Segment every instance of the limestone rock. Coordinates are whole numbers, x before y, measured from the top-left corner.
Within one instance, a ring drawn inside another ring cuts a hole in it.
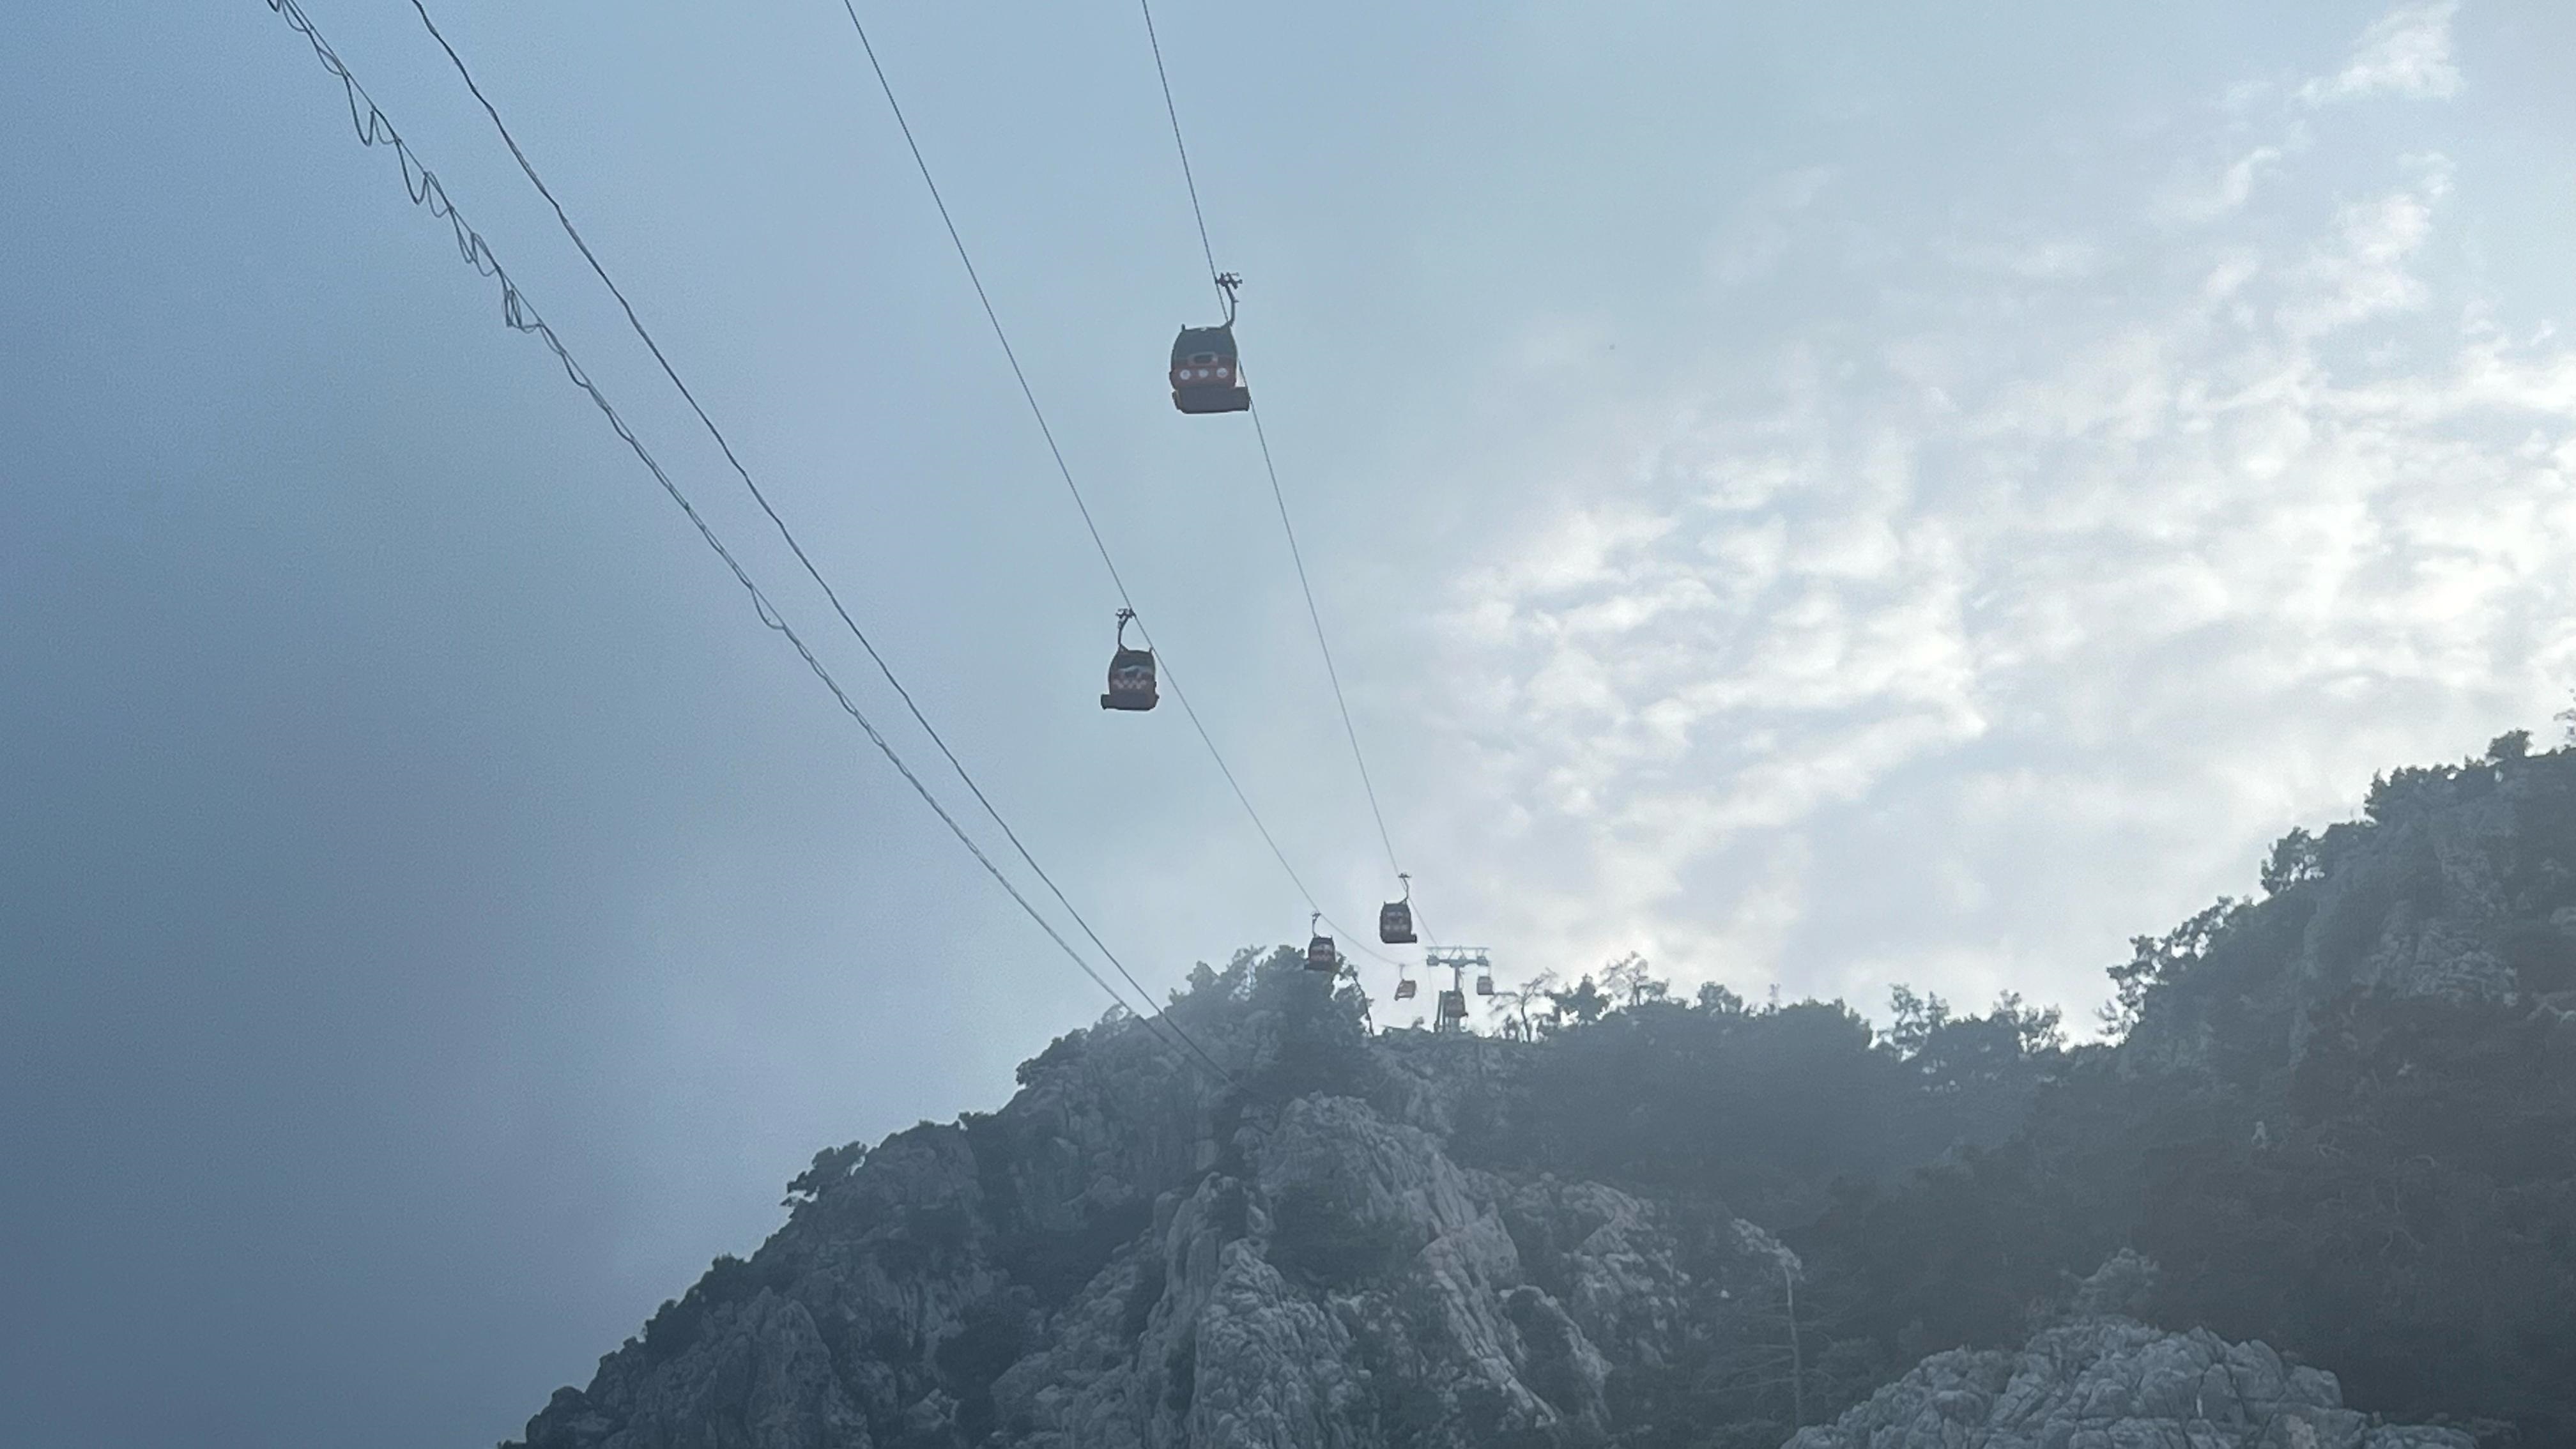
[[[2205,1330],[2171,1334],[2125,1318],[2097,1316],[2043,1330],[2020,1353],[1956,1350],[1935,1355],[1843,1415],[1834,1425],[1801,1429],[1786,1449],[2218,1449],[2473,1449],[2471,1438],[2453,1429],[2376,1427],[2361,1413],[2344,1408],[2334,1376],[2316,1369],[2289,1366],[2261,1342],[2231,1345]]]
[[[2324,1014],[2356,992],[2457,1004],[2504,1003],[2539,990],[2515,965],[2517,940],[2564,939],[2576,914],[2576,868],[2553,859],[2530,860],[2535,842],[2553,838],[2553,819],[2566,808],[2562,790],[2542,780],[2562,768],[2551,760],[2519,759],[2463,767],[2384,820],[2336,825],[2317,841],[2317,873],[2288,885],[2266,908],[2299,917],[2296,951],[2239,953],[2156,996],[2121,1051],[2122,1070],[2139,1075],[2208,1075],[2225,1056],[2295,1067]]]
[[[837,1383],[831,1356],[807,1310],[794,1301],[764,1289],[748,1303],[718,1307],[686,1351],[665,1364],[650,1364],[639,1345],[611,1357],[590,1394],[563,1389],[529,1427],[529,1449],[874,1449],[865,1422]]]

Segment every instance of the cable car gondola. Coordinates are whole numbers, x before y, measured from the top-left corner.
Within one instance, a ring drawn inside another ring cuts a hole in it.
[[[1475,984],[1475,993],[1480,997],[1490,997],[1495,995],[1495,984],[1490,968],[1480,968]]]
[[[1399,979],[1394,992],[1394,999],[1400,1001],[1412,999],[1417,995],[1418,983],[1405,973],[1406,969],[1399,964]]]
[[[1215,279],[1227,298],[1227,319],[1216,327],[1182,327],[1172,348],[1169,376],[1175,408],[1188,415],[1245,411],[1251,408],[1248,387],[1244,384],[1236,344],[1231,329],[1235,314],[1234,290],[1240,279],[1230,272]]]
[[[1124,645],[1124,628],[1134,617],[1133,609],[1121,608],[1117,613],[1119,638],[1107,676],[1108,692],[1101,695],[1102,709],[1136,711],[1152,710],[1158,701],[1154,655],[1150,649],[1130,649]]]
[[[1320,912],[1310,922],[1310,930],[1315,930],[1306,951],[1305,968],[1310,971],[1339,974],[1341,960],[1333,937],[1319,933]]]
[[[1403,899],[1386,903],[1381,908],[1379,927],[1382,942],[1388,944],[1411,944],[1417,941],[1409,901],[1409,875],[1400,874],[1399,879],[1404,885]]]

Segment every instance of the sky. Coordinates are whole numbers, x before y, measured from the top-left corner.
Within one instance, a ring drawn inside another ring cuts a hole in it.
[[[2375,770],[2474,755],[2509,728],[2554,741],[2576,677],[2576,268],[2576,96],[2562,82],[2576,11],[2529,3],[1834,6],[1463,4],[1166,5],[1155,15],[1219,265],[1243,274],[1243,357],[1394,849],[1439,940],[1487,945],[1510,981],[1641,952],[1677,981],[1881,1005],[1897,981],[1977,1007],[2005,989],[2086,1018],[2127,941],[2253,883],[2272,838],[2354,814]],[[505,1437],[719,1253],[748,1251],[814,1149],[998,1104],[1013,1064],[1107,1005],[865,741],[603,421],[352,129],[337,85],[264,2],[33,9],[0,62],[0,1134],[0,1441],[64,1446],[482,1445]],[[1145,986],[1308,929],[1308,908],[1179,711],[1099,711],[1117,598],[838,5],[444,1],[431,11],[840,598],[1035,857]],[[1121,6],[858,6],[1119,575],[1277,848],[1331,914],[1356,926],[1393,886],[1247,419],[1179,417],[1161,379],[1171,331],[1216,318],[1141,19]],[[786,552],[402,2],[309,0],[306,10],[620,412],[904,759],[1070,934]]]

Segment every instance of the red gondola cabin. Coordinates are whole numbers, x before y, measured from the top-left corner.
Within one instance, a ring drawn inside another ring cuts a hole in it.
[[[1319,933],[1312,936],[1305,955],[1305,968],[1309,971],[1338,974],[1342,964],[1336,944],[1332,937]]]
[[[1230,323],[1210,328],[1182,328],[1173,346],[1169,376],[1175,408],[1186,414],[1220,413],[1249,410],[1249,389],[1244,385]]]
[[[1379,923],[1382,942],[1389,944],[1411,944],[1417,940],[1409,899],[1410,893],[1409,874],[1399,873],[1399,879],[1404,888],[1402,898],[1382,905]]]
[[[1107,675],[1107,692],[1100,697],[1102,709],[1134,711],[1152,710],[1158,701],[1154,654],[1148,649],[1132,649],[1124,646],[1123,631],[1128,621],[1133,618],[1133,610],[1121,609],[1118,616],[1119,626],[1118,642]]]
[[[1381,908],[1380,931],[1382,942],[1388,944],[1411,944],[1417,940],[1412,921],[1409,903],[1403,901],[1385,903]]]

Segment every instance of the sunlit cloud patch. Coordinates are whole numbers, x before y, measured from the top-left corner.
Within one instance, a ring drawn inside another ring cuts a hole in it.
[[[2459,93],[2447,5],[2419,5],[2370,24],[2343,62],[2310,81],[2213,105],[2206,135],[2163,133],[2136,173],[2167,178],[2088,212],[2051,204],[2045,175],[2022,200],[1964,208],[1906,242],[1893,275],[1851,276],[1852,307],[1769,337],[1756,385],[1736,357],[1671,395],[1661,430],[1634,440],[1636,467],[1572,481],[1504,554],[1457,578],[1440,639],[1453,724],[1477,741],[1452,764],[1461,790],[1508,802],[1515,878],[1555,883],[1487,904],[1560,967],[1643,949],[1680,974],[1878,1000],[1891,979],[1974,996],[2008,984],[2081,1009],[2125,935],[2159,928],[2218,890],[2247,890],[2261,845],[2293,824],[2349,810],[2374,769],[2476,749],[2489,725],[2542,724],[2566,692],[2576,641],[2565,580],[2576,570],[2576,357],[2545,326],[2500,320],[2454,255],[2455,168],[2430,148],[2366,154],[2334,129],[2362,103],[2414,107]],[[1827,238],[1871,223],[1831,171],[1783,175],[1711,242],[1715,285],[1752,287],[1785,266],[1834,266]]]

